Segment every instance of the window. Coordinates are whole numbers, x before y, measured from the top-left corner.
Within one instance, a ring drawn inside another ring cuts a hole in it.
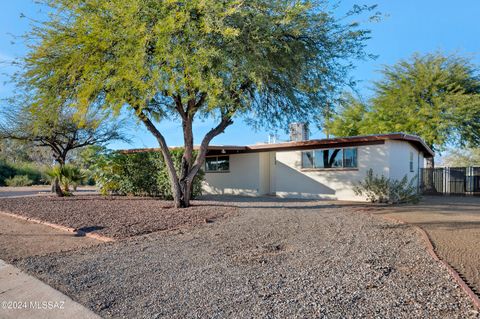
[[[410,168],[410,172],[414,172],[414,156],[413,152],[410,152],[410,160],[409,164]]]
[[[307,152],[302,152],[302,168],[314,168],[313,151],[305,151]]]
[[[342,149],[330,149],[318,150],[306,151],[302,152],[302,168],[318,168],[322,169],[335,168],[357,168],[357,148],[352,148]]]
[[[350,168],[356,168],[357,166],[357,149],[355,148],[351,148],[349,149],[344,149],[343,166],[343,167]]]
[[[225,172],[229,171],[229,156],[216,156],[212,157],[206,157],[205,166],[205,171],[208,172]]]

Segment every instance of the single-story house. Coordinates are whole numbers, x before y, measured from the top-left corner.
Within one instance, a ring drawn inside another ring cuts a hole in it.
[[[290,142],[270,143],[243,146],[223,145],[217,146],[213,145],[209,146],[204,168],[205,174],[203,189],[204,194],[221,194],[251,196],[270,195],[280,197],[350,200],[364,200],[354,194],[353,186],[364,179],[368,170],[373,169],[374,173],[393,179],[400,179],[406,176],[410,179],[420,175],[420,169],[425,166],[425,159],[434,157],[434,153],[420,137],[402,133],[294,141]],[[124,151],[128,153],[151,151],[159,149],[135,149]]]
[[[423,140],[416,136],[399,133],[374,135],[312,140],[243,146],[210,146],[205,163],[205,171],[204,194],[226,194],[256,196],[271,195],[280,197],[352,200],[363,200],[354,194],[353,186],[365,178],[368,169],[373,169],[374,173],[394,179],[400,179],[407,175],[409,179],[419,175],[420,169],[424,167],[425,159],[433,157],[434,153]]]

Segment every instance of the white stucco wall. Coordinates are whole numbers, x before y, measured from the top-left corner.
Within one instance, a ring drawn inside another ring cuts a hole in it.
[[[271,193],[270,188],[270,160],[271,153],[269,152],[264,152],[262,153],[258,153],[259,155],[259,194],[263,195]]]
[[[419,152],[410,143],[399,141],[385,141],[388,148],[389,158],[389,164],[390,170],[389,177],[398,180],[402,178],[406,175],[410,179],[418,174],[418,170]],[[413,153],[413,172],[410,171],[410,153]]]
[[[269,152],[230,155],[230,172],[209,172],[205,173],[204,194],[226,194],[256,196],[270,194],[281,197],[333,199],[346,200],[363,200],[363,198],[356,196],[353,191],[353,186],[364,178],[368,169],[372,168],[376,174],[392,178],[399,179],[406,175],[410,178],[418,174],[418,168],[424,166],[423,154],[409,143],[402,141],[386,141],[385,144],[360,146],[356,147],[358,151],[357,159],[358,169],[332,169],[318,170],[301,168],[301,151]],[[414,172],[410,172],[410,152],[414,153]]]
[[[363,198],[356,196],[353,191],[353,187],[358,181],[363,180],[368,169],[372,168],[376,174],[382,174],[388,176],[389,170],[389,165],[388,148],[386,144],[379,145],[357,146],[358,152],[357,159],[358,169],[345,169],[305,170],[301,168],[301,151],[285,152],[277,152],[276,156],[275,175],[275,185],[271,185],[278,197],[335,199],[344,200],[362,200]]]
[[[266,187],[264,184],[265,177],[262,178],[260,172],[260,165],[261,153],[252,153],[248,154],[235,154],[230,156],[229,172],[206,172],[203,187],[204,194],[224,194],[237,195],[256,196],[261,195],[260,189]]]

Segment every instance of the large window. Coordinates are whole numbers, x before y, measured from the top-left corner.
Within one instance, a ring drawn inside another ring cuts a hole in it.
[[[343,149],[337,148],[339,149],[330,149],[316,150],[306,151],[302,152],[302,168],[316,168],[320,169],[337,168],[357,168],[357,148],[347,148]]]
[[[205,171],[208,172],[225,172],[229,171],[229,156],[214,156],[210,157],[206,157],[205,166]]]

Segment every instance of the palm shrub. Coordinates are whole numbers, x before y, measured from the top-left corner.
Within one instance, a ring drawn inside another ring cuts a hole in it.
[[[364,196],[371,202],[396,204],[405,203],[417,203],[421,197],[416,184],[417,178],[416,176],[409,180],[406,174],[401,180],[390,179],[382,175],[379,176],[373,173],[373,169],[368,169],[365,179],[354,186],[354,193],[359,196]]]
[[[52,191],[54,191],[58,196],[62,196],[69,195],[71,194],[63,190],[62,189],[62,183],[63,185],[62,177],[63,179],[62,170],[62,166],[58,165],[51,168],[49,169],[45,172],[47,177],[50,181],[52,186]]]
[[[67,165],[63,166],[61,171],[62,179],[63,186],[66,191],[69,191],[69,187],[72,186],[72,187],[75,192],[77,188],[86,178],[86,174],[79,167],[72,165]]]
[[[60,187],[60,191],[56,189],[58,194],[62,193],[64,195],[71,195],[70,190],[71,185],[75,191],[77,187],[86,178],[86,174],[79,168],[73,165],[66,164],[62,166],[58,165],[54,167],[47,171],[47,175],[49,176],[51,181],[55,188]]]

